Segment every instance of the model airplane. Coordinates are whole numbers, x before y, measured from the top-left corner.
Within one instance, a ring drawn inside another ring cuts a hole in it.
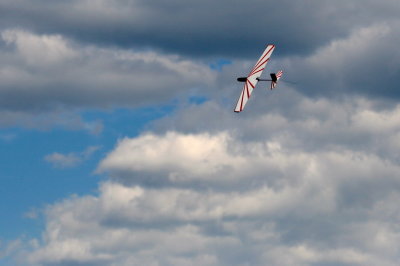
[[[273,51],[276,45],[269,44],[253,68],[250,72],[247,77],[241,77],[237,78],[237,81],[244,82],[244,86],[234,111],[237,112],[241,112],[244,108],[251,95],[252,92],[259,80],[260,81],[271,81],[270,88],[271,90],[275,88],[279,79],[283,76],[283,71],[281,70],[276,73],[270,73],[270,79],[261,79],[260,77],[265,67],[268,62]]]

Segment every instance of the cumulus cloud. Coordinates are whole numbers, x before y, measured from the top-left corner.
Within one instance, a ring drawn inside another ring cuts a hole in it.
[[[216,88],[200,92],[212,100],[180,106],[174,114],[152,123],[149,131],[134,137],[123,137],[98,165],[97,172],[111,177],[99,185],[96,195],[71,196],[46,208],[46,226],[41,239],[32,239],[30,246],[15,256],[28,265],[349,265],[397,265],[399,260],[399,189],[400,107],[395,100],[398,71],[398,3],[394,1],[364,1],[362,6],[354,1],[329,3],[325,1],[295,3],[283,0],[278,6],[264,1],[251,1],[244,6],[221,2],[139,1],[88,1],[38,2],[36,6],[26,5],[25,0],[9,1],[0,2],[2,27],[0,57],[3,63],[0,67],[0,124],[25,123],[46,113],[82,108],[133,107],[166,102],[193,88]],[[247,73],[265,42],[275,42],[278,46],[270,65],[271,69],[285,68],[285,78],[299,82],[295,86],[281,83],[277,90],[265,92],[261,83],[255,91],[245,111],[239,115],[231,112],[241,88],[234,84],[237,73]],[[73,166],[91,155],[88,151],[80,153],[54,153],[46,156],[48,161],[61,167]],[[239,58],[215,73],[204,62],[213,56]],[[100,132],[103,124],[73,119],[73,123],[64,123]],[[0,256],[16,253],[3,248]],[[207,58],[202,62],[192,59],[200,55]],[[21,244],[14,248],[10,243],[10,250],[22,250]],[[243,59],[251,54],[253,60]],[[31,127],[37,127],[36,119]]]
[[[201,193],[191,189],[149,189],[138,187],[127,187],[120,184],[111,182],[103,184],[98,197],[86,197],[69,199],[48,209],[49,221],[43,245],[28,257],[30,263],[56,265],[66,263],[75,264],[79,263],[136,265],[157,263],[173,265],[173,261],[180,261],[196,265],[203,265],[201,258],[209,258],[211,265],[238,265],[242,263],[280,265],[283,259],[287,265],[295,264],[306,265],[313,263],[337,263],[362,265],[371,261],[386,265],[396,265],[396,249],[386,250],[386,247],[398,240],[394,228],[386,221],[382,221],[379,215],[386,207],[382,206],[381,201],[393,200],[384,195],[364,206],[359,206],[356,202],[349,202],[344,206],[340,204],[337,184],[344,180],[336,175],[331,177],[313,176],[301,175],[302,184],[276,191],[266,187],[242,192],[217,193],[213,192]],[[345,157],[340,164],[332,160],[333,167],[346,167],[349,162]],[[396,189],[386,188],[391,194],[396,193]],[[360,162],[355,168],[363,168],[364,162]],[[329,182],[327,178],[339,178]],[[361,184],[370,182],[362,179]]]
[[[230,113],[221,111],[216,119],[224,118],[218,128],[210,118],[208,132],[189,132],[185,115],[200,113],[206,118],[210,108],[218,108],[215,104],[205,103],[191,107],[194,112],[177,114],[174,131],[163,132],[159,123],[160,133],[144,133],[138,137],[121,139],[116,146],[99,164],[99,171],[105,171],[113,178],[101,184],[97,195],[68,198],[49,207],[46,212],[48,221],[42,242],[25,257],[30,264],[49,265],[77,264],[116,265],[244,265],[365,265],[370,263],[382,265],[396,265],[398,260],[398,245],[400,236],[397,232],[399,190],[400,185],[397,149],[393,147],[398,139],[398,106],[391,108],[380,108],[366,99],[354,98],[341,102],[312,99],[297,94],[297,104],[280,113],[274,112],[274,106],[270,107],[271,113],[236,118],[244,128],[240,131],[231,130],[234,125],[229,123]],[[353,144],[362,137],[364,145]],[[375,124],[379,124],[381,131],[374,129]]]
[[[249,103],[244,112],[239,115],[233,113],[233,104],[229,105],[226,101],[218,104],[213,100],[200,105],[195,104],[176,112],[174,117],[167,117],[153,123],[154,129],[160,132],[168,132],[171,128],[179,132],[192,133],[199,133],[205,130],[214,134],[224,131],[246,142],[258,141],[267,142],[275,142],[288,148],[300,151],[321,151],[329,149],[347,149],[360,152],[375,153],[395,161],[398,156],[396,151],[399,127],[398,119],[399,113],[398,105],[356,96],[349,96],[338,99],[316,98],[307,97],[285,85],[281,84],[279,88],[273,91],[266,91],[260,86],[254,91]]]
[[[194,136],[184,136],[171,132],[164,137],[160,137],[150,134],[142,136],[137,139],[124,139],[120,141],[117,148],[100,164],[99,171],[111,170],[126,171],[139,171],[148,172],[153,175],[160,171],[164,175],[166,171],[169,173],[169,181],[178,180],[184,181],[189,175],[195,178],[199,178],[203,179],[209,177],[214,179],[216,175],[222,174],[225,170],[233,172],[244,165],[244,157],[232,156],[227,153],[229,138],[227,134],[222,134],[215,136],[206,135]]]

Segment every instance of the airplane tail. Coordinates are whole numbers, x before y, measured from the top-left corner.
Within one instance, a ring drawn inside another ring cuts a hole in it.
[[[282,76],[283,75],[283,71],[281,70],[276,73],[272,73],[270,74],[271,78],[271,84],[270,88],[271,90],[275,88],[277,84],[277,83]]]

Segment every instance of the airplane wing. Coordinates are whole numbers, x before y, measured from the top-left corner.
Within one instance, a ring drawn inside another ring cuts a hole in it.
[[[275,47],[275,45],[269,44],[253,68],[248,75],[240,96],[235,109],[234,112],[239,112],[243,111],[245,105],[250,97],[252,92],[256,85],[258,81],[257,79],[261,76],[263,70],[264,70],[267,63]]]

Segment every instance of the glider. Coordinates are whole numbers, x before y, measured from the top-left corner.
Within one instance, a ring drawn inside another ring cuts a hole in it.
[[[270,73],[270,79],[261,79],[260,77],[268,62],[272,53],[275,49],[275,45],[269,44],[263,53],[260,58],[250,72],[247,77],[241,77],[237,78],[237,81],[244,82],[244,85],[236,106],[234,110],[236,112],[241,112],[244,108],[251,95],[253,90],[259,81],[271,81],[270,88],[271,90],[275,88],[279,79],[283,76],[283,71],[281,70],[276,73]]]

